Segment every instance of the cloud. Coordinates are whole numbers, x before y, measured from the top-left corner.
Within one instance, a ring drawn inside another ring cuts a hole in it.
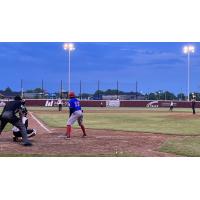
[[[163,67],[171,65],[172,67],[172,65],[177,66],[175,65],[183,64],[184,62],[183,58],[175,53],[171,52],[151,51],[147,50],[135,50],[135,52],[133,55],[127,56],[131,58],[131,63],[132,65],[143,66],[147,66],[153,67],[159,65],[160,67],[164,66]]]
[[[76,49],[71,55],[71,68],[73,81],[85,80],[86,81],[92,81],[91,86],[94,84],[96,88],[96,80],[100,79],[104,82],[109,81],[115,84],[116,79],[121,81],[119,82],[130,82],[131,84],[136,80],[152,85],[150,77],[154,77],[163,76],[163,74],[178,74],[182,73],[183,75],[187,73],[187,56],[181,53],[181,44],[177,43],[113,43],[109,42],[105,43],[98,42],[96,43],[75,43]],[[44,74],[46,79],[53,82],[55,81],[56,85],[60,83],[57,79],[66,79],[67,68],[68,64],[68,56],[62,47],[62,43],[0,43],[0,64],[2,67],[4,72],[10,74],[10,71],[18,69],[23,70],[23,73],[19,73],[18,77],[24,76],[25,77],[35,77],[31,80],[35,82],[39,79],[43,78]],[[200,56],[196,54],[191,56],[191,70],[195,71],[197,75],[200,70]],[[12,77],[12,79],[16,77],[17,70],[16,71]],[[58,77],[55,79],[52,77]]]

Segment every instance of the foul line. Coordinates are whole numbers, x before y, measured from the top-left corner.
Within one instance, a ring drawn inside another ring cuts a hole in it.
[[[49,133],[51,133],[51,131],[43,124],[30,112],[29,113],[34,120],[44,129]]]

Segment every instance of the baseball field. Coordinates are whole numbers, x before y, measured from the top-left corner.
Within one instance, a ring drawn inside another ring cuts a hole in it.
[[[72,136],[71,140],[65,140],[65,126],[68,116],[68,112],[65,107],[62,112],[58,112],[58,108],[34,107],[29,107],[29,127],[37,129],[37,135],[31,139],[33,146],[28,148],[12,142],[12,134],[10,125],[7,126],[0,138],[0,156],[79,156],[77,157],[86,156],[151,156],[200,156],[200,115],[197,109],[197,114],[193,115],[190,109],[176,109],[172,112],[168,112],[168,108],[84,108],[84,123],[86,127],[88,137],[82,138],[82,134],[77,124],[73,125]]]

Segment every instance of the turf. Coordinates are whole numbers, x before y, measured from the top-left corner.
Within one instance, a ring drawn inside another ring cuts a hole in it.
[[[125,131],[130,131],[158,133],[168,134],[187,135],[200,135],[200,131],[199,120],[200,116],[193,116],[190,112],[182,113],[177,112],[169,113],[168,111],[162,112],[145,112],[147,111],[141,112],[137,112],[137,110],[134,112],[128,113],[122,113],[118,112],[114,113],[107,112],[101,113],[90,113],[84,112],[84,121],[87,128],[98,129],[116,130]],[[47,114],[49,113],[39,113],[38,114],[36,110],[36,116],[49,126],[54,127],[65,127],[67,118],[67,114],[61,113]]]
[[[7,124],[4,130],[3,129],[4,132],[11,131],[11,130],[13,126],[11,124]]]
[[[197,137],[188,137],[180,139],[170,140],[166,142],[160,147],[159,151],[165,152],[172,153],[183,156],[198,157],[200,156],[200,138],[199,136]]]
[[[87,110],[93,111],[91,110],[100,111],[108,111],[112,110],[125,111],[123,110],[128,111],[132,110],[135,111],[140,111],[161,112],[166,112],[170,109],[168,108],[154,108],[138,107],[101,107],[103,108],[97,107],[83,107],[83,109],[87,111]],[[58,107],[39,107],[35,106],[37,107],[28,107],[26,108],[30,111],[58,111]],[[175,112],[190,112],[191,114],[191,109],[185,108],[174,108]],[[66,111],[68,110],[68,107],[63,107],[63,110]],[[0,110],[1,112],[1,107]]]

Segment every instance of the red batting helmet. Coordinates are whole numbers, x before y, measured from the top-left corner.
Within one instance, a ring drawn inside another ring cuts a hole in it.
[[[73,92],[69,92],[68,96],[70,97],[68,98],[74,98],[75,97],[75,93]]]

